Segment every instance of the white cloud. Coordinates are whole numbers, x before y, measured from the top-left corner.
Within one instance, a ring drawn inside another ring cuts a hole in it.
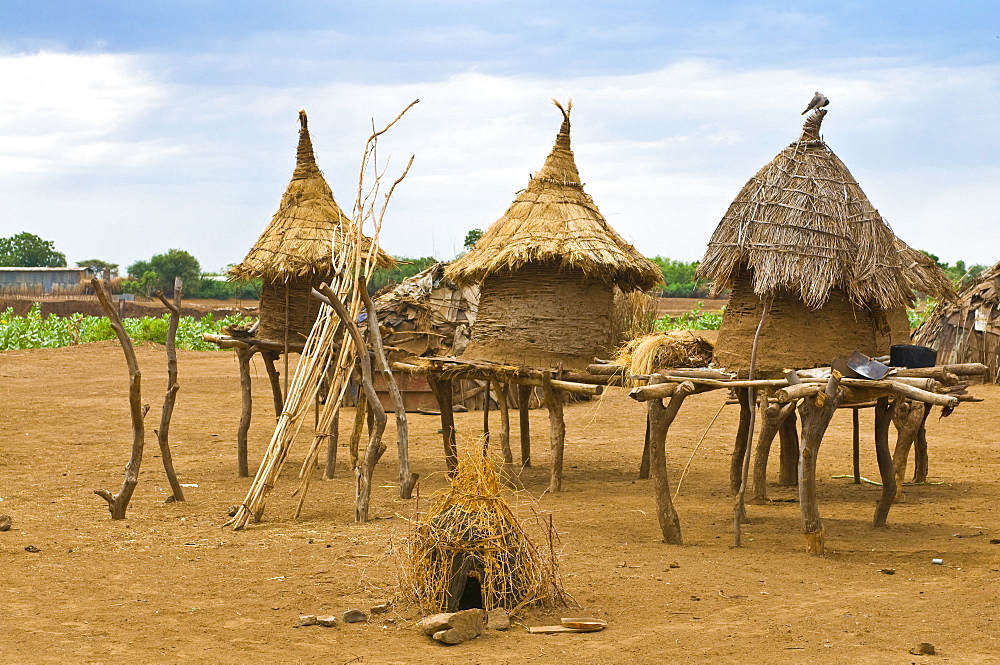
[[[315,62],[313,84],[295,87],[234,85],[221,87],[161,81],[128,56],[37,55],[0,58],[0,76],[14,83],[0,94],[0,172],[19,171],[17,191],[0,191],[0,204],[27,229],[52,239],[72,260],[96,256],[125,264],[175,246],[193,252],[208,269],[239,261],[271,217],[293,167],[298,107],[308,109],[317,158],[342,206],[353,202],[360,153],[374,115],[380,127],[415,97],[423,100],[380,142],[382,157],[392,155],[392,175],[415,153],[414,169],[394,197],[383,232],[383,246],[397,255],[452,257],[469,229],[489,226],[548,155],[561,118],[547,99],[574,97],[573,145],[587,189],[614,227],[643,252],[690,260],[700,258],[712,230],[743,183],[799,134],[802,109],[815,88],[833,99],[824,128],[827,140],[905,241],[951,260],[990,263],[996,260],[996,168],[967,168],[1000,150],[998,130],[984,120],[984,108],[995,108],[1000,88],[998,67],[912,66],[883,61],[830,61],[823,71],[787,68],[737,68],[711,60],[687,60],[641,74],[557,78],[489,75],[471,72],[421,84],[358,84],[331,80]],[[76,185],[57,202],[46,198],[59,174],[72,172]],[[99,237],[87,228],[97,220],[107,232]],[[939,233],[945,217],[952,233]]]

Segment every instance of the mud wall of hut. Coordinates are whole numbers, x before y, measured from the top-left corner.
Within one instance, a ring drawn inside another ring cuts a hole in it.
[[[536,367],[555,367],[561,362],[565,369],[583,369],[596,356],[606,357],[612,351],[615,342],[611,318],[614,305],[613,284],[600,279],[587,279],[580,269],[562,270],[550,264],[530,264],[514,272],[491,275],[481,285],[479,308],[470,343],[462,357]]]
[[[804,368],[829,365],[834,358],[846,358],[855,350],[871,356],[888,354],[891,344],[909,344],[910,331],[905,309],[885,311],[854,305],[842,290],[834,289],[825,305],[817,310],[809,309],[795,294],[780,290],[769,307],[769,313],[759,340],[756,367],[756,376],[779,375],[784,368]],[[714,353],[714,364],[745,374],[748,369],[753,340],[762,312],[762,303],[753,291],[750,279],[742,278],[736,280],[724,315]]]

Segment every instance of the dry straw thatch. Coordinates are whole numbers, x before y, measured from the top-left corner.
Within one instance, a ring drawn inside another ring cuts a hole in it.
[[[647,375],[665,368],[676,368],[707,367],[712,360],[713,344],[705,338],[687,330],[673,330],[652,333],[628,342],[620,351],[614,363],[627,367],[626,375]]]
[[[735,275],[745,267],[753,272],[753,290],[759,298],[784,290],[796,294],[809,308],[820,309],[834,290],[842,289],[854,304],[890,310],[911,304],[914,289],[935,296],[949,296],[951,286],[939,268],[919,259],[916,252],[897,239],[893,232],[869,201],[845,165],[825,144],[818,133],[827,109],[817,109],[807,118],[800,138],[788,146],[746,183],[717,227],[698,271],[699,277],[713,279],[715,292],[732,286]]]
[[[989,368],[988,381],[995,383],[1000,382],[1000,262],[980,275],[976,282],[961,292],[953,302],[940,302],[914,334],[914,343],[935,349],[938,353],[937,360],[939,364],[971,363],[975,362],[985,364]]]
[[[448,266],[445,277],[460,284],[480,282],[493,273],[513,272],[530,263],[551,263],[561,268],[582,270],[585,275],[617,284],[623,291],[646,290],[663,281],[660,270],[613,230],[584,189],[570,145],[570,121],[571,101],[566,107],[555,101],[564,118],[554,146],[540,171],[532,178],[503,215],[487,229],[483,236],[468,253]]]
[[[433,503],[427,513],[415,521],[408,543],[407,559],[402,565],[401,587],[426,612],[454,611],[469,576],[479,579],[483,609],[503,608],[512,611],[534,604],[565,603],[564,594],[560,587],[550,540],[547,557],[532,543],[504,495],[498,462],[480,454],[470,454],[461,460],[449,487],[436,493]]]
[[[321,279],[329,279],[334,269],[333,256],[344,254],[351,222],[336,202],[332,192],[316,162],[304,111],[299,111],[300,127],[296,168],[283,196],[278,210],[243,261],[229,271],[232,278],[242,280],[261,277],[267,282],[282,282],[295,277],[315,276]],[[394,266],[393,258],[375,246],[377,254],[374,262],[378,268]],[[367,253],[373,250],[370,238],[363,236],[362,251]]]

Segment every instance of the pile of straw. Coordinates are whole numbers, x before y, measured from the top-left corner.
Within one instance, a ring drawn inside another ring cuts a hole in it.
[[[434,502],[426,514],[415,520],[402,569],[401,588],[426,612],[449,611],[449,590],[460,565],[479,573],[484,610],[503,608],[513,612],[532,604],[560,602],[563,597],[558,581],[550,542],[549,556],[545,558],[529,538],[502,492],[499,463],[482,455],[470,454],[459,462],[456,474],[449,487],[436,493]]]
[[[620,351],[614,363],[628,367],[626,374],[632,375],[647,375],[665,368],[694,367],[707,367],[712,360],[713,344],[706,339],[690,331],[682,330],[656,332],[628,342]]]
[[[784,289],[796,294],[813,310],[822,307],[834,289],[843,289],[854,303],[890,310],[911,304],[914,289],[936,296],[946,296],[951,289],[937,266],[920,260],[900,241],[873,206],[842,161],[827,146],[820,137],[820,127],[827,110],[819,109],[807,118],[801,136],[750,179],[736,197],[714,233],[697,277],[712,279],[714,293],[731,287],[737,274],[748,267],[753,274],[753,291],[762,298]]]
[[[564,117],[554,146],[540,171],[536,173],[503,215],[486,230],[482,237],[468,253],[448,266],[444,277],[459,284],[480,283],[493,273],[513,272],[530,263],[553,263],[564,269],[578,269],[588,276],[617,284],[623,291],[646,290],[663,281],[658,267],[642,255],[610,226],[592,199],[584,190],[570,145],[570,120],[571,102],[565,107],[554,101]]]

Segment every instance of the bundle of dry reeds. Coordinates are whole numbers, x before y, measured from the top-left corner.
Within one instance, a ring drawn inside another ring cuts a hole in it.
[[[616,345],[648,334],[652,332],[657,312],[658,302],[656,298],[642,291],[636,291],[626,292],[616,289],[614,293],[614,308],[611,322]]]
[[[947,287],[933,267],[922,262],[918,271],[907,270],[914,257],[901,251],[894,233],[872,205],[842,161],[822,141],[819,131],[826,109],[819,109],[808,116],[799,140],[791,144],[747,182],[716,229],[697,276],[712,279],[715,293],[732,286],[733,277],[744,268],[752,270],[754,292],[761,297],[784,289],[799,294],[803,302],[814,309],[822,306],[833,289],[842,288],[858,305],[875,305],[886,311],[908,305],[913,299],[912,288],[937,296]]]
[[[482,282],[491,273],[514,271],[529,263],[553,262],[560,267],[580,269],[588,276],[616,283],[623,291],[646,290],[662,281],[662,272],[620,236],[607,222],[592,199],[584,190],[570,145],[570,114],[572,102],[564,106],[553,100],[563,115],[563,121],[554,146],[543,167],[529,182],[502,216],[488,228],[472,250],[448,266],[444,277],[459,284]]]
[[[626,375],[648,375],[661,369],[687,367],[707,367],[712,359],[713,343],[693,332],[685,330],[672,330],[656,332],[630,341],[623,346],[615,360],[615,364],[627,366]]]
[[[426,612],[446,611],[454,607],[454,599],[450,598],[457,574],[466,571],[478,574],[484,609],[504,608],[511,612],[533,604],[565,603],[565,595],[560,586],[550,542],[547,557],[535,546],[520,523],[503,491],[499,462],[481,454],[470,454],[459,461],[456,473],[448,487],[433,494],[434,500],[426,514],[417,516],[407,543],[406,558],[402,563],[400,585],[403,591]]]

